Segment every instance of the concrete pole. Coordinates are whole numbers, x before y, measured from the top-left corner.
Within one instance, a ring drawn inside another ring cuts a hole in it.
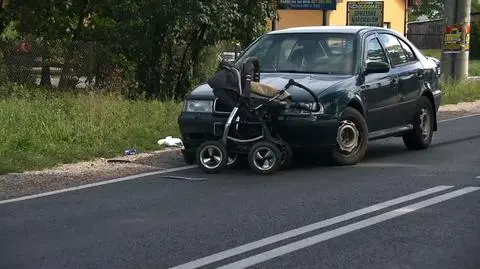
[[[462,29],[462,40],[465,40],[466,31],[466,27],[470,22],[471,0],[457,0],[456,23],[463,26]],[[468,51],[463,51],[457,54],[456,54],[454,66],[454,79],[464,79],[468,77],[469,53]]]
[[[444,52],[445,48],[444,47],[444,42],[442,42],[441,69],[444,77],[448,79],[449,79],[453,78],[454,70],[454,54],[445,54]],[[451,25],[455,24],[456,20],[456,0],[445,0],[444,15],[446,19],[445,23],[447,24],[445,25]]]

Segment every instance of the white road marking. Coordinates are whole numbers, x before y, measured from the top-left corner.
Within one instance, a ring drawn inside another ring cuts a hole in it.
[[[447,119],[438,121],[438,123],[442,123],[456,120],[468,118],[479,116],[480,116],[480,113],[476,113],[478,114],[472,114],[459,117]]]
[[[455,186],[437,186],[435,187],[387,201],[354,211],[332,218],[328,219],[292,230],[275,235],[256,241],[249,243],[221,252],[208,256],[180,265],[170,268],[173,269],[191,269],[200,267],[249,251],[296,236],[313,231],[339,223],[367,214],[389,207],[425,196],[452,188]]]
[[[180,171],[191,169],[198,166],[194,165],[189,166],[184,166],[176,168],[168,169],[157,171],[128,176],[120,178],[109,180],[88,184],[53,191],[26,196],[5,200],[0,200],[0,205],[10,203],[32,199],[63,193],[68,192],[89,188],[115,183],[127,181],[149,176],[151,176],[163,174]]]
[[[441,195],[395,210],[351,224],[326,232],[300,240],[250,257],[241,260],[218,268],[222,269],[235,269],[246,268],[269,260],[313,245],[366,227],[398,217],[418,210],[426,207],[452,199],[475,191],[480,190],[480,187],[468,187]]]

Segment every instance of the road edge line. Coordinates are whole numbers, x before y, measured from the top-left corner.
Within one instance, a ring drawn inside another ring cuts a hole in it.
[[[16,202],[34,199],[58,194],[80,190],[110,184],[122,182],[136,179],[151,176],[169,173],[186,170],[192,169],[198,166],[195,165],[191,165],[187,166],[184,166],[156,171],[122,177],[93,183],[81,185],[73,187],[67,188],[46,192],[14,198],[4,200],[0,200],[0,205]]]
[[[480,116],[480,113],[474,113],[476,114],[472,114],[458,117],[447,119],[441,120],[437,122],[439,123],[449,122],[451,121],[463,119],[468,118],[479,116]]]

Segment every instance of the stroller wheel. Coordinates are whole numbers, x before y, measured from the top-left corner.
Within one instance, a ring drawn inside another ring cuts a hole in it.
[[[291,148],[288,144],[284,143],[286,144],[281,145],[280,149],[281,149],[282,160],[281,163],[281,169],[287,169],[291,164],[293,156],[293,153]]]
[[[220,142],[216,141],[207,141],[198,147],[196,157],[197,162],[202,170],[208,173],[217,173],[223,169],[227,164],[228,158],[226,150],[224,146]]]
[[[228,158],[227,165],[226,163],[227,168],[237,168],[240,164],[241,163],[240,156],[237,154],[228,154]]]
[[[252,146],[249,152],[248,159],[249,165],[252,170],[259,174],[271,174],[275,172],[280,168],[282,161],[282,155],[279,149],[275,144],[268,142],[258,142]]]

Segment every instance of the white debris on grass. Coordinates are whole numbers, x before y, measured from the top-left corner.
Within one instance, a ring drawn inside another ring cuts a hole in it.
[[[166,138],[158,140],[158,142],[157,142],[159,146],[172,147],[180,148],[183,147],[183,143],[181,139],[177,138],[173,138],[172,136],[167,136]]]

